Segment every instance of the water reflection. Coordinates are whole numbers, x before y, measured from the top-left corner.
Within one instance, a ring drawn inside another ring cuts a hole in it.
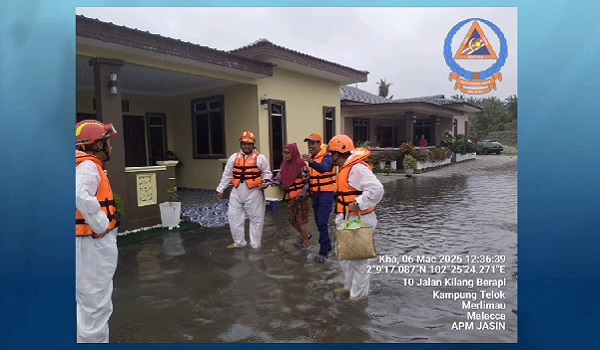
[[[161,259],[162,252],[161,245],[157,242],[152,242],[154,243],[145,244],[143,248],[137,253],[136,259],[138,267],[138,277],[140,281],[153,280],[160,279],[162,270],[161,263]]]
[[[185,254],[185,250],[182,244],[182,239],[179,232],[174,232],[168,234],[163,237],[163,251],[166,257],[170,257],[179,256]]]

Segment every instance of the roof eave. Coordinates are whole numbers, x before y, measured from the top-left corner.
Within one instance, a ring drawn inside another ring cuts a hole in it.
[[[425,102],[411,102],[401,103],[392,102],[388,103],[365,103],[350,105],[343,105],[347,107],[354,109],[368,109],[374,107],[386,107],[386,109],[392,109],[394,108],[403,109],[420,107],[424,107],[440,109],[452,113],[469,113],[465,111],[458,110],[449,106],[441,106],[433,103]]]
[[[238,70],[252,72],[260,75],[273,76],[273,65],[269,63],[240,56],[227,52],[218,50],[147,32],[97,20],[78,15],[76,18],[76,36],[102,41],[118,45],[150,51],[193,60]]]
[[[326,72],[341,77],[336,80],[343,84],[347,84],[365,82],[368,80],[369,71],[359,70],[302,53],[279,46],[267,41],[261,41],[251,45],[230,51],[231,53],[242,56],[263,60],[268,62],[271,59],[275,59],[282,60],[301,65]]]
[[[458,109],[467,113],[480,113],[484,110],[481,107],[467,103],[459,103],[455,104],[451,104],[447,107],[454,108],[458,108]]]

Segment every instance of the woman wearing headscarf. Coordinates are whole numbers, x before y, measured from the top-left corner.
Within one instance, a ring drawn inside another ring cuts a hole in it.
[[[301,240],[300,248],[305,249],[309,247],[310,243],[308,219],[309,205],[309,184],[310,172],[308,167],[302,159],[296,143],[286,145],[283,153],[284,159],[281,166],[281,170],[276,177],[271,180],[270,185],[273,186],[281,185],[284,189],[285,193],[285,198],[288,204],[288,221],[301,235]]]

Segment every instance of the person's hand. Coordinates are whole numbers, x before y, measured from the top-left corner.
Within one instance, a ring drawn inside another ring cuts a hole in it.
[[[261,190],[263,190],[269,187],[270,186],[266,183],[264,182],[262,183],[261,183],[259,187],[260,187]]]
[[[219,201],[223,200],[224,195],[222,194],[224,193],[219,193],[217,194],[217,198]]]
[[[358,205],[357,206],[356,202],[353,202],[348,205],[348,208],[351,213],[352,212],[358,212],[360,209]]]
[[[110,231],[110,229],[108,229],[103,233],[98,234],[94,232],[91,236],[95,239],[102,238],[107,235]]]
[[[303,161],[308,162],[306,163],[312,164],[313,162],[313,160],[309,155],[303,154],[301,157]]]

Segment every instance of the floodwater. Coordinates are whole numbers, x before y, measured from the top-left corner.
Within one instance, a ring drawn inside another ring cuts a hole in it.
[[[114,311],[110,322],[112,343],[460,343],[517,342],[517,172],[516,161],[501,168],[442,177],[414,176],[384,183],[386,193],[377,210],[379,222],[376,232],[379,254],[402,263],[372,261],[371,295],[364,301],[349,303],[346,297],[333,293],[333,289],[341,286],[341,274],[338,261],[334,258],[322,265],[311,261],[318,248],[318,240],[313,236],[311,251],[307,253],[294,248],[298,235],[287,223],[284,208],[266,211],[263,246],[258,252],[248,248],[231,251],[224,247],[232,242],[228,228],[202,228],[182,233],[176,233],[120,248],[118,268],[114,280]],[[452,330],[452,324],[473,322],[476,329],[481,320],[467,320],[467,312],[480,311],[464,309],[462,300],[444,300],[433,297],[436,292],[476,292],[477,302],[481,301],[481,291],[500,291],[499,299],[484,301],[504,304],[505,309],[483,311],[506,318],[494,325],[502,323],[504,330]],[[467,280],[506,280],[507,285],[502,287],[416,286],[420,279],[443,279],[452,277]],[[463,262],[439,263],[415,262],[418,256],[439,258],[444,255],[462,257]],[[506,257],[504,262],[466,264],[465,256]],[[458,265],[463,268],[476,264],[476,272],[458,274]],[[416,270],[399,272],[400,266],[414,266]],[[404,280],[411,277],[416,285],[406,286]],[[312,234],[318,233],[311,216]],[[497,269],[495,273],[485,266]]]

